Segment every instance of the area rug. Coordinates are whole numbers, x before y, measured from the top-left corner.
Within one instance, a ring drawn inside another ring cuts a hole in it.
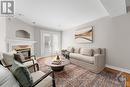
[[[101,73],[97,74],[91,72],[78,66],[73,64],[68,64],[70,65],[65,66],[64,70],[59,72],[55,72],[56,83],[56,87],[125,87],[125,81],[122,82],[117,80],[116,77],[117,76],[110,73],[102,71]],[[43,58],[40,58],[42,59],[38,59],[39,67],[40,65],[40,70],[44,72],[46,72],[51,68],[45,65],[45,60],[47,59]]]

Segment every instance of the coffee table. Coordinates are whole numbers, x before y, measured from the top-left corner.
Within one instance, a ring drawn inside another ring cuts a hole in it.
[[[62,63],[57,65],[52,63],[54,61],[51,59],[47,59],[45,62],[46,65],[50,67],[52,67],[50,68],[54,71],[62,71],[64,68],[64,66],[70,64],[70,60],[66,59],[62,59],[61,62]]]

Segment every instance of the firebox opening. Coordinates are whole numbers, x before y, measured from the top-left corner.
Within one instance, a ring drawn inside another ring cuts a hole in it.
[[[32,47],[28,45],[18,45],[12,48],[18,53],[22,53],[25,58],[26,59],[30,58],[31,54],[31,49]]]

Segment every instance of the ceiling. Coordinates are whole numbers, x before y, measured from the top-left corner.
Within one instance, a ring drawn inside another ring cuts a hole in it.
[[[126,1],[124,0],[100,0],[103,5],[109,14],[109,16],[113,17],[121,15],[127,13],[126,8]]]
[[[16,17],[30,24],[32,24],[35,26],[45,27],[47,28],[59,30],[63,30],[70,29],[76,26],[92,21],[100,18],[103,17],[111,15],[111,14],[112,13],[107,10],[110,9],[112,1],[113,0],[110,0],[111,1],[111,2],[108,6],[106,1],[106,0],[71,0],[15,0],[15,9]],[[119,4],[119,6],[113,8],[116,8],[116,10],[121,9],[124,5],[125,4],[120,5],[120,3],[122,2],[120,1],[124,1],[124,0],[116,0],[116,2],[114,3]],[[124,9],[117,12],[119,16],[119,12],[125,12]],[[118,1],[119,1],[119,3],[117,3]],[[114,4],[112,5],[113,6],[114,6]]]

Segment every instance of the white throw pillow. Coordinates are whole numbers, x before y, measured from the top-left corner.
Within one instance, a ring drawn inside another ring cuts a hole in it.
[[[85,48],[81,48],[80,50],[80,54],[88,56],[92,56],[93,51],[91,50],[93,49]]]
[[[13,54],[5,53],[3,53],[3,59],[7,66],[8,65],[12,65],[13,64],[14,56]]]
[[[1,65],[0,66],[0,87],[20,87],[18,84],[18,83],[10,71],[6,68]]]
[[[74,48],[74,53],[80,53],[80,48]]]
[[[72,53],[74,52],[74,48],[72,47],[68,47],[67,50],[68,51]]]

